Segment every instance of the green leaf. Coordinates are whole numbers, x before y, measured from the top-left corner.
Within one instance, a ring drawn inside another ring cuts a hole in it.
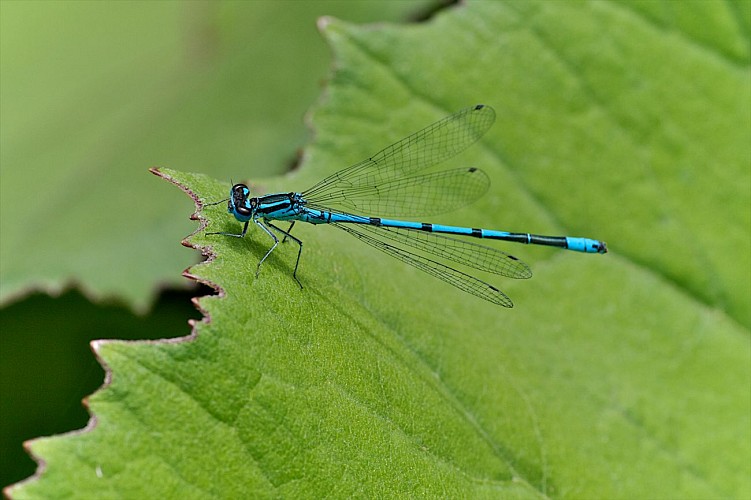
[[[86,425],[89,414],[78,402],[102,384],[104,370],[92,356],[89,342],[102,337],[103,333],[110,338],[134,340],[138,339],[174,337],[184,335],[189,331],[185,318],[201,316],[188,299],[189,293],[162,293],[152,312],[145,316],[137,316],[122,306],[93,304],[76,292],[72,291],[55,298],[38,294],[0,310],[0,351],[2,358],[0,365],[0,398],[2,404],[2,423],[0,430],[0,485],[6,485],[32,475],[36,465],[21,446],[23,441],[37,436],[55,434]]]
[[[4,2],[0,19],[0,63],[2,111],[0,118],[0,214],[0,303],[5,303],[38,289],[53,293],[77,284],[93,301],[116,297],[142,313],[160,286],[185,286],[179,273],[194,261],[193,257],[172,244],[191,227],[178,215],[190,208],[183,199],[149,179],[147,168],[157,165],[208,172],[227,179],[241,171],[260,176],[283,172],[294,159],[294,151],[308,140],[301,118],[319,91],[330,57],[315,28],[316,17],[334,12],[353,20],[400,19],[425,2],[300,2],[292,9],[280,2],[65,2]]]
[[[335,49],[337,67],[325,101],[312,116],[317,138],[302,168],[286,178],[252,185],[255,193],[298,190],[461,107],[478,102],[494,105],[500,117],[488,136],[453,163],[480,166],[493,178],[491,193],[475,205],[439,221],[502,229],[589,236],[607,240],[612,252],[604,257],[510,245],[502,247],[533,265],[532,281],[494,280],[518,306],[509,311],[468,296],[329,227],[297,225],[294,233],[305,242],[300,274],[303,290],[291,279],[297,248],[281,244],[255,278],[256,266],[269,247],[268,237],[254,227],[243,240],[205,233],[241,229],[220,204],[200,210],[201,226],[186,242],[212,257],[189,271],[194,278],[219,288],[219,295],[198,300],[206,316],[187,342],[140,343],[98,342],[94,348],[109,369],[108,385],[89,399],[94,418],[88,432],[33,441],[31,451],[46,462],[42,478],[9,491],[19,498],[56,495],[221,497],[260,496],[679,498],[748,497],[751,493],[751,351],[749,329],[749,172],[751,117],[746,29],[734,35],[726,27],[751,25],[726,3],[714,3],[712,20],[697,37],[689,27],[693,4],[669,4],[682,15],[662,18],[640,3],[479,2],[455,9],[423,26],[363,28],[328,19],[323,30]],[[161,173],[202,203],[222,200],[230,185],[204,176],[161,169]]]

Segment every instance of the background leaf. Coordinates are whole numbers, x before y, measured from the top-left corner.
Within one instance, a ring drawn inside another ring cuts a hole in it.
[[[199,300],[207,316],[190,342],[146,344],[99,342],[95,348],[112,372],[111,384],[89,400],[97,421],[91,432],[34,441],[31,450],[46,461],[46,474],[16,491],[32,497],[46,492],[147,495],[232,496],[249,491],[279,496],[364,496],[747,497],[751,493],[749,297],[749,165],[750,97],[747,44],[748,10],[714,2],[711,19],[698,37],[690,20],[707,9],[683,4],[681,15],[661,16],[638,3],[478,2],[442,15],[426,26],[361,28],[329,20],[324,31],[335,49],[338,66],[324,104],[312,115],[318,138],[306,156],[306,167],[286,179],[266,182],[257,192],[298,189],[463,106],[480,101],[495,106],[500,119],[482,143],[460,158],[462,164],[481,165],[493,179],[492,195],[444,220],[505,229],[593,236],[609,241],[611,255],[590,256],[521,247],[512,251],[533,265],[533,281],[501,283],[519,307],[510,312],[466,296],[325,227],[300,227],[297,236],[305,241],[301,292],[290,276],[297,249],[287,244],[271,257],[257,280],[252,274],[269,243],[255,230],[244,241],[195,233],[189,243],[215,252],[215,258],[190,270],[198,279],[220,286],[221,295]],[[162,170],[201,200],[221,200],[229,186],[206,177]],[[202,212],[212,230],[238,230],[220,205]],[[705,43],[712,31],[722,32],[722,52]],[[722,225],[722,242],[711,227]]]
[[[271,1],[237,2],[3,2],[0,31],[1,73],[0,161],[3,181],[0,185],[0,302],[5,303],[39,289],[53,293],[75,284],[94,300],[116,298],[144,313],[159,286],[186,286],[179,274],[195,257],[172,244],[191,229],[177,214],[190,210],[184,199],[154,182],[145,172],[150,166],[165,165],[207,172],[224,179],[243,171],[258,176],[284,172],[295,160],[294,151],[308,139],[300,118],[318,92],[330,58],[313,23],[322,13],[343,15],[352,20],[397,20],[418,9],[427,2],[298,2],[294,8]]]

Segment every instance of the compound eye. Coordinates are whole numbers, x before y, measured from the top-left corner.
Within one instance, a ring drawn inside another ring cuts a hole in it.
[[[229,211],[244,216],[252,216],[251,206],[253,203],[253,198],[250,198],[250,190],[245,184],[235,184],[231,190],[231,195],[229,207],[228,206]]]
[[[250,191],[247,186],[241,184],[237,184],[232,187],[232,194],[231,198],[235,206],[240,206],[244,205],[245,200],[249,197]]]
[[[233,197],[247,196],[249,193],[249,189],[243,184],[235,184],[232,188],[232,193]]]

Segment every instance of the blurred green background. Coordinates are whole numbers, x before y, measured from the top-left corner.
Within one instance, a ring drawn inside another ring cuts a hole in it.
[[[189,298],[212,291],[195,289],[179,274],[200,257],[178,243],[196,227],[186,216],[194,210],[188,198],[146,172],[150,166],[166,166],[228,179],[239,174],[254,178],[279,174],[295,166],[299,150],[312,138],[302,119],[322,91],[331,63],[330,53],[316,29],[316,18],[325,14],[356,22],[405,22],[423,19],[452,2],[421,0],[400,1],[72,2],[1,1],[0,6],[0,413],[0,486],[28,477],[36,467],[20,446],[24,440],[84,427],[89,416],[79,402],[103,382],[103,372],[88,348],[88,341],[100,338],[141,339],[183,336],[191,332],[186,320],[200,317]]]

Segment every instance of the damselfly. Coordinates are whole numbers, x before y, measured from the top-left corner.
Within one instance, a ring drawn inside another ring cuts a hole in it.
[[[297,276],[303,242],[290,233],[296,221],[318,224],[329,224],[348,232],[364,242],[400,260],[467,292],[504,307],[513,307],[513,302],[502,291],[480,279],[443,263],[453,262],[478,270],[518,279],[531,277],[531,269],[517,258],[502,251],[456,238],[460,236],[557,247],[587,253],[607,253],[606,243],[594,239],[563,236],[548,236],[389,219],[384,217],[428,216],[451,211],[474,201],[486,192],[490,184],[487,175],[478,168],[461,168],[415,175],[458,154],[482,137],[495,120],[495,112],[489,105],[477,105],[459,111],[386,148],[369,158],[327,177],[308,190],[252,197],[246,184],[232,185],[229,198],[209,205],[228,202],[228,212],[244,225],[241,233],[214,232],[208,233],[244,238],[251,220],[272,238],[273,244],[258,264],[256,274],[279,243],[276,233],[297,243],[299,247],[293,277],[302,286]],[[271,221],[291,221],[287,231],[278,227]]]

